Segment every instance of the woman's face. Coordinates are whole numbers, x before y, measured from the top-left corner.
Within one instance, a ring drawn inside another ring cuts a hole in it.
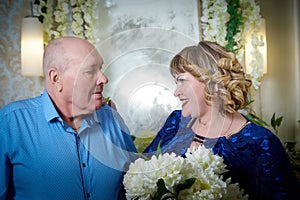
[[[208,106],[205,102],[204,98],[205,92],[205,83],[201,82],[194,77],[194,76],[187,72],[183,73],[180,73],[175,75],[175,82],[177,86],[174,95],[179,98],[179,99],[182,103],[182,115],[185,117],[190,116],[194,118],[201,118],[201,117],[206,111]]]

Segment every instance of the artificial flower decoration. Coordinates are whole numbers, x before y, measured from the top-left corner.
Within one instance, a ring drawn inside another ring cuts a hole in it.
[[[250,63],[252,70],[249,74],[252,80],[254,89],[258,89],[261,83],[260,82],[263,75],[262,69],[263,67],[263,57],[257,48],[265,45],[259,39],[258,34],[262,17],[260,14],[260,7],[256,4],[255,0],[201,0],[202,4],[202,15],[201,19],[203,32],[203,39],[216,42],[225,47],[237,55],[238,60],[242,63],[244,62],[245,46],[249,32],[251,35],[251,45],[253,46],[252,59]]]
[[[135,162],[130,164],[129,169],[125,175],[123,182],[126,192],[126,199],[161,199],[163,198],[188,200],[189,199],[247,199],[248,195],[243,195],[243,190],[239,188],[238,183],[232,183],[230,178],[223,180],[222,174],[227,171],[225,168],[226,166],[223,162],[223,158],[217,155],[214,155],[211,149],[207,149],[203,146],[199,146],[199,147],[188,150],[184,158],[171,153],[161,154],[157,156],[152,156],[150,160],[142,158],[137,159]]]
[[[33,4],[37,5],[37,10],[39,14],[39,20],[43,23],[45,43],[52,39],[67,35],[72,35],[83,38],[93,43],[95,39],[94,36],[94,26],[95,16],[94,14],[95,10],[96,0],[35,0]]]

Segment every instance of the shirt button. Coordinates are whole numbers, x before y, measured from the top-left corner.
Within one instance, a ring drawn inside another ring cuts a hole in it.
[[[88,193],[86,193],[86,197],[89,198],[90,198],[90,194]]]
[[[86,167],[86,164],[84,163],[82,163],[82,167]]]

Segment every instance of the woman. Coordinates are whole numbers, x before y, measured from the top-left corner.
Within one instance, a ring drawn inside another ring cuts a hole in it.
[[[164,125],[150,145],[145,149],[144,153],[154,154],[159,146],[162,153],[173,152],[183,157],[188,148],[203,145],[208,148],[212,148],[213,152],[223,157],[228,170],[224,177],[231,177],[233,182],[238,182],[240,187],[244,189],[245,193],[249,195],[249,199],[293,199],[294,195],[293,190],[296,184],[296,180],[289,161],[281,142],[274,134],[264,127],[255,124],[237,111],[243,109],[247,103],[247,96],[248,90],[251,85],[251,81],[245,78],[244,70],[233,53],[229,52],[224,48],[215,43],[206,41],[202,41],[196,46],[186,47],[170,61],[170,72],[174,76],[177,87],[175,91],[175,95],[182,103],[182,110],[176,110],[169,116]]]

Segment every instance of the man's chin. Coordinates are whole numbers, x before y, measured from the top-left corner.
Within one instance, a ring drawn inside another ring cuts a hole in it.
[[[105,103],[105,101],[98,100],[100,101],[96,101],[95,104],[95,110],[97,110],[101,108]]]

